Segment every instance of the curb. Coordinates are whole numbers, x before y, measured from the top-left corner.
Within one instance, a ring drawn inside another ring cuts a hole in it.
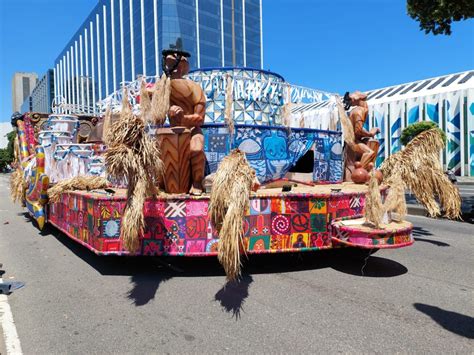
[[[457,181],[456,185],[467,186],[474,186],[474,181]]]
[[[410,215],[423,216],[427,216],[427,212],[425,208],[419,205],[409,204],[407,204],[407,214]]]

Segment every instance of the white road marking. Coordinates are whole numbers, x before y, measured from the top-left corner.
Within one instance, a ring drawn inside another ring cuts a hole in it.
[[[10,306],[8,302],[8,298],[5,294],[0,294],[0,323],[3,330],[4,340],[7,354],[16,355],[21,355],[22,351],[20,342],[14,321]],[[0,283],[3,283],[3,281],[0,277]]]

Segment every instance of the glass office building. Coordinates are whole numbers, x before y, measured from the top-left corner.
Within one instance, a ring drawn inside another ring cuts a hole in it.
[[[121,83],[134,80],[140,75],[153,76],[161,74],[161,53],[162,49],[175,48],[191,52],[190,69],[229,66],[261,69],[263,65],[262,36],[262,0],[99,0],[98,3],[55,61],[55,96],[62,96],[67,103],[80,106],[83,111],[90,112],[94,110],[93,104],[120,88]]]

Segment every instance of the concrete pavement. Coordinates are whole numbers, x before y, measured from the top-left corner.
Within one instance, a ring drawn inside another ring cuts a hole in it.
[[[98,257],[53,229],[40,233],[19,207],[11,204],[7,196],[7,181],[0,175],[0,259],[6,271],[3,279],[24,280],[27,286],[8,297],[23,350],[26,354],[187,353],[282,353],[401,352],[472,353],[474,330],[473,284],[474,255],[473,230],[470,224],[413,216],[409,218],[415,225],[414,235],[417,241],[412,247],[378,252],[364,263],[341,254],[324,252],[257,256],[245,261],[244,278],[240,283],[224,286],[225,278],[222,269],[214,258],[181,258],[167,259],[175,268],[164,267],[154,258]]]

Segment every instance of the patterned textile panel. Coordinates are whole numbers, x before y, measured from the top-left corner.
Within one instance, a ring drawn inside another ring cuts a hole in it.
[[[35,152],[35,148],[38,143],[38,142],[35,136],[34,126],[33,125],[32,120],[29,113],[26,113],[24,117],[24,126],[27,144],[28,146],[29,153],[32,154]]]
[[[313,181],[321,183],[329,182],[334,183],[341,182],[343,171],[341,132],[324,131],[309,129],[294,129],[290,131],[282,127],[241,125],[236,125],[232,140],[225,125],[204,125],[203,130],[205,138],[204,148],[210,173],[215,172],[220,161],[229,153],[231,149],[238,148],[244,151],[250,164],[255,170],[259,179],[262,183],[282,178],[299,159],[311,149],[315,150],[314,158]]]
[[[410,245],[414,243],[414,239],[412,235],[412,226],[402,226],[397,228],[397,230],[375,230],[369,233],[360,230],[350,226],[338,226],[334,223],[330,227],[332,234],[332,239],[335,245],[336,246],[340,244],[342,245],[369,249],[376,248],[385,249],[398,248]],[[334,222],[356,218],[362,217],[362,215],[356,215],[334,219]]]
[[[330,222],[336,218],[358,215],[363,211],[365,196],[361,194],[345,194],[340,193],[330,196],[290,195],[286,197],[256,197],[251,199],[250,209],[246,212],[244,224],[244,244],[247,252],[252,253],[312,250],[331,248]],[[208,199],[177,199],[146,201],[144,208],[146,224],[139,255],[185,255],[190,256],[213,255],[217,253],[218,237],[208,218]],[[81,193],[67,193],[62,195],[61,203],[51,204],[49,220],[66,234],[99,254],[124,254],[120,241],[121,215],[126,201],[122,199],[100,198]]]

